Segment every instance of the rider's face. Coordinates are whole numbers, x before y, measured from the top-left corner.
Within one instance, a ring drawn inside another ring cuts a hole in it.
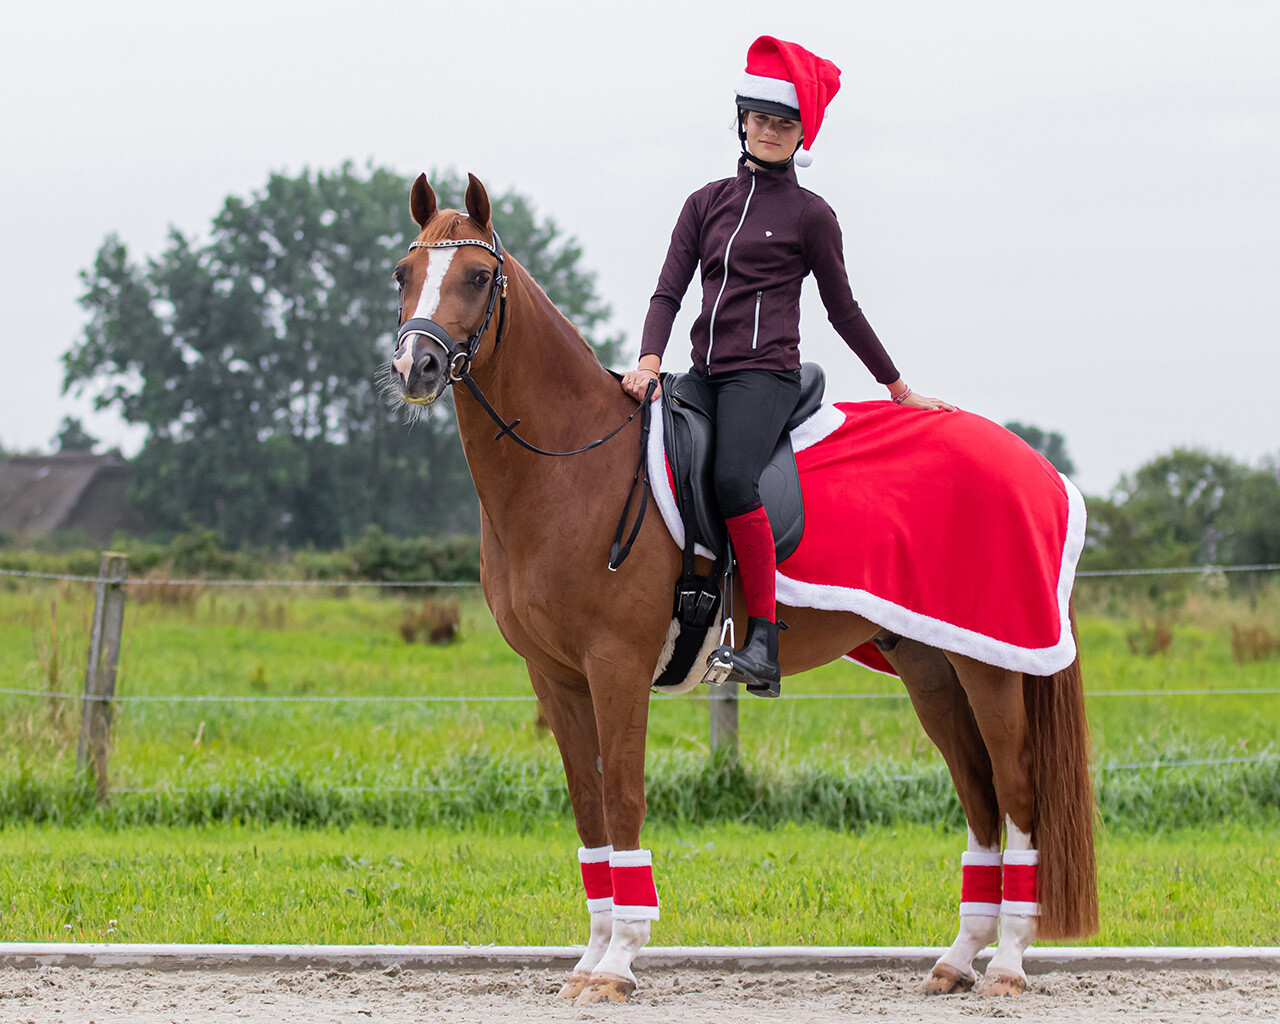
[[[794,154],[802,139],[801,122],[760,112],[750,111],[745,114],[745,123],[748,151],[758,159],[769,162],[779,162],[787,160]]]

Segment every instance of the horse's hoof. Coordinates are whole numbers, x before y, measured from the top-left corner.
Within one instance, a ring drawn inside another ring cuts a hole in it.
[[[976,976],[972,972],[967,975],[948,964],[941,963],[935,965],[924,986],[924,994],[928,996],[960,993],[972,990],[976,981]]]
[[[984,977],[980,995],[994,997],[1009,997],[1019,995],[1026,991],[1027,983],[1027,978],[1005,971],[998,971],[994,973],[988,972]]]
[[[574,972],[558,993],[557,998],[566,999],[576,999],[587,985],[590,979],[590,974],[585,972]]]
[[[585,986],[575,999],[575,1005],[585,1005],[600,1002],[626,1002],[637,986],[634,980],[620,977],[612,974],[599,973],[592,975]]]

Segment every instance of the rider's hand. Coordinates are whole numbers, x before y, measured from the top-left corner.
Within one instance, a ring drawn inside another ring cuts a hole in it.
[[[621,383],[622,389],[638,401],[643,401],[650,381],[658,382],[658,375],[656,371],[645,368],[638,368],[624,374]],[[661,396],[661,387],[659,383],[654,392],[655,399]]]
[[[925,396],[912,392],[906,399],[898,404],[908,407],[928,410],[955,411],[955,406],[943,400]]]

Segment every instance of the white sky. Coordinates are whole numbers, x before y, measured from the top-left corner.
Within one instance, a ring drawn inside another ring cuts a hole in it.
[[[999,421],[1019,419],[1065,435],[1086,493],[1108,493],[1122,474],[1179,444],[1206,447],[1250,462],[1280,449],[1275,389],[1280,372],[1280,6],[1273,0],[1042,2],[868,0],[602,3],[567,0],[467,3],[179,2],[63,2],[7,6],[0,38],[0,105],[6,150],[0,194],[0,444],[11,450],[46,449],[63,415],[87,413],[88,401],[61,396],[61,356],[82,326],[79,277],[108,232],[118,232],[136,258],[161,252],[169,226],[201,233],[229,194],[249,195],[269,174],[371,161],[407,174],[439,167],[475,171],[494,191],[517,188],[578,241],[633,350],[675,217],[688,192],[735,169],[732,92],[750,41],[762,32],[796,40],[839,64],[845,75],[800,182],[825,196],[841,219],[854,292],[909,383]],[[827,366],[833,398],[879,398],[883,393],[832,333],[810,282],[801,351]],[[133,450],[141,440],[111,416],[86,415],[92,433]],[[681,315],[665,362],[687,366],[687,315]]]

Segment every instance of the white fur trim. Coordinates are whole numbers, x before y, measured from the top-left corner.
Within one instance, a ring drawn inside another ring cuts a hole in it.
[[[613,901],[612,897],[602,898],[586,899],[586,906],[589,912],[594,913],[605,911],[611,911],[613,908]]]
[[[821,441],[844,425],[846,418],[845,414],[831,405],[824,404],[813,414],[796,427],[790,434],[793,450],[798,453]]]
[[[1010,865],[1038,865],[1038,849],[1005,849],[1003,856],[1003,864]]]
[[[1000,915],[1002,905],[993,903],[969,902],[960,902],[959,907],[959,914],[960,918],[976,916],[995,917]]]
[[[650,850],[644,849],[613,851],[609,859],[611,867],[652,867],[652,855]],[[615,916],[618,909],[615,908]]]
[[[1000,852],[976,851],[965,851],[961,857],[962,866],[1001,866],[1004,862]]]
[[[749,74],[744,71],[737,84],[736,95],[744,97],[780,103],[799,110],[800,104],[795,86],[791,81]]]
[[[807,149],[802,147],[795,152],[793,159],[795,166],[800,167],[808,167],[812,165],[813,161],[812,153]]]
[[[594,848],[579,847],[578,852],[578,859],[581,864],[589,864],[609,862],[614,848],[610,845]]]
[[[1000,906],[1000,916],[1032,917],[1040,915],[1040,906],[1038,902],[1011,901],[1005,899]]]
[[[638,906],[615,906],[613,910],[613,917],[615,921],[655,921],[659,920],[660,911],[658,907]]]

